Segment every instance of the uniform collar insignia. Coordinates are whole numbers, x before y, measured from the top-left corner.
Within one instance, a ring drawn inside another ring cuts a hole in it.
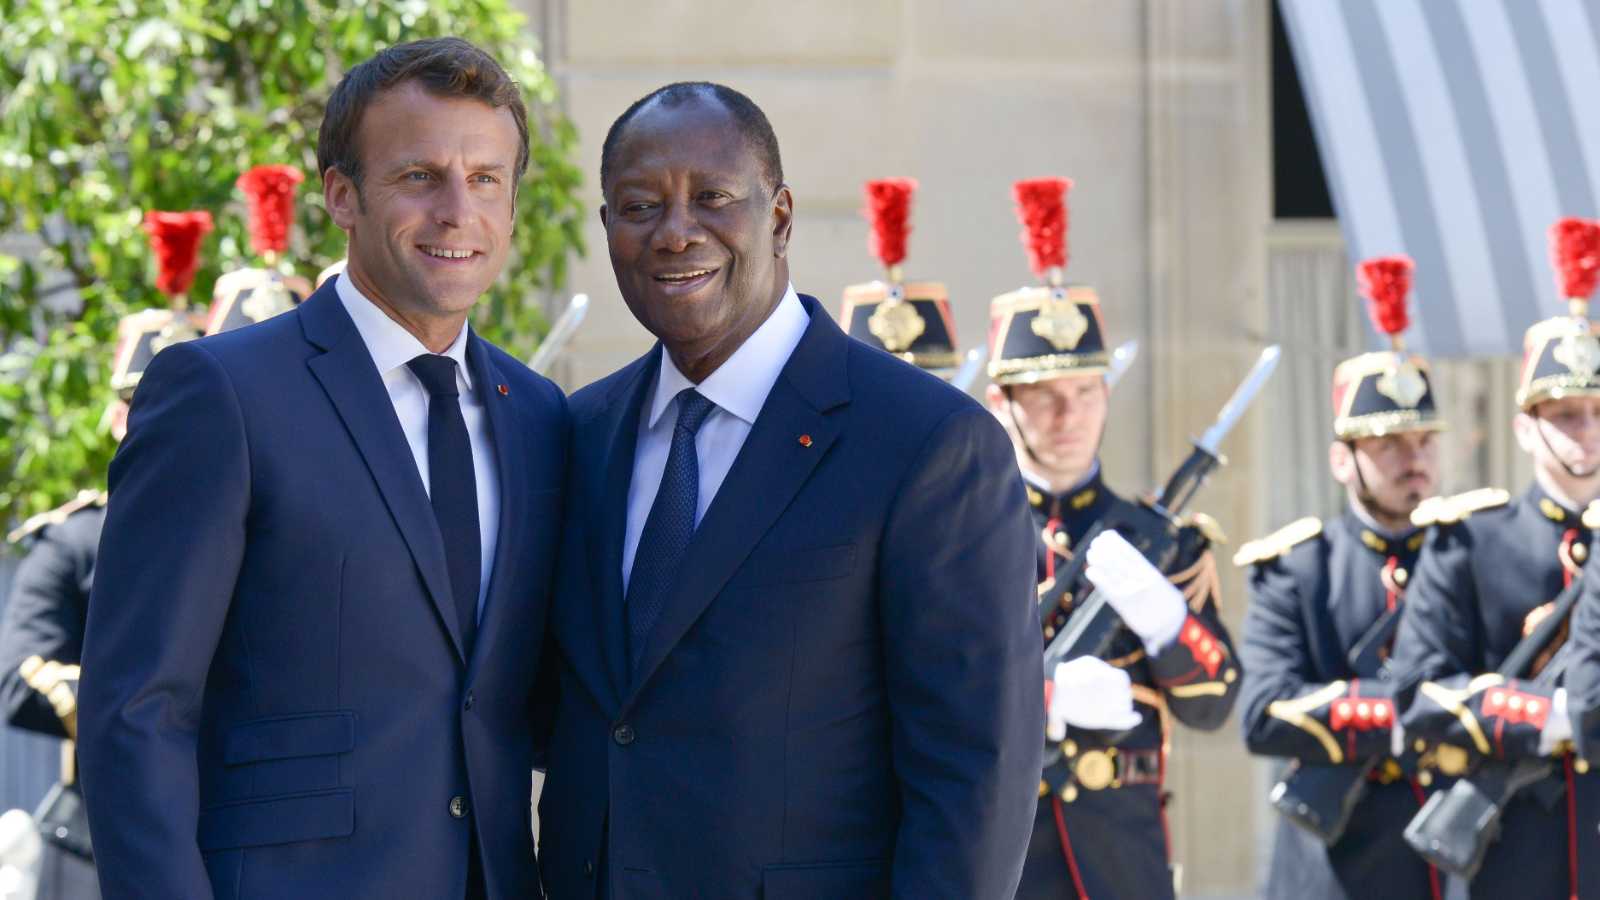
[[[1548,496],[1541,496],[1538,505],[1539,510],[1550,520],[1557,523],[1565,523],[1574,515],[1570,513]]]
[[[1360,538],[1363,544],[1374,551],[1379,553],[1383,553],[1387,552],[1389,546],[1387,541],[1372,530],[1368,528],[1362,528],[1360,534]]]

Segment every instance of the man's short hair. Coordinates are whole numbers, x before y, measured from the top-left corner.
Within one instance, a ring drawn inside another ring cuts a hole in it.
[[[609,181],[614,153],[627,125],[645,107],[657,101],[664,108],[673,108],[698,98],[713,99],[730,114],[742,136],[758,158],[768,190],[775,190],[784,180],[778,141],[770,123],[762,110],[746,95],[725,85],[702,82],[678,82],[658,88],[633,103],[610,126],[603,143],[600,170],[600,185],[603,193]]]
[[[333,167],[354,181],[359,191],[362,173],[357,134],[364,111],[385,91],[412,80],[437,97],[475,99],[495,108],[509,108],[518,130],[520,146],[512,184],[519,182],[529,162],[528,116],[519,86],[491,55],[469,42],[455,36],[414,41],[386,48],[348,71],[331,94],[320,129],[317,150],[319,171],[324,174]]]

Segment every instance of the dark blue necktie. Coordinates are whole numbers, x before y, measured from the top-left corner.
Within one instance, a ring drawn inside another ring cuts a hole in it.
[[[694,436],[715,405],[691,387],[677,394],[678,414],[660,484],[637,545],[626,597],[628,647],[630,667],[637,667],[650,631],[656,622],[694,532],[698,498],[698,462]]]
[[[477,612],[481,573],[481,541],[477,500],[477,488],[471,447],[459,400],[456,361],[447,355],[423,354],[409,361],[408,366],[423,384],[430,397],[428,423],[429,496],[444,544],[448,574],[465,653],[470,657],[477,627]]]

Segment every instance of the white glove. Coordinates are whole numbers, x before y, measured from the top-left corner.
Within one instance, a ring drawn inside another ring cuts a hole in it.
[[[1107,600],[1130,630],[1140,637],[1148,654],[1154,656],[1177,638],[1188,615],[1188,607],[1181,592],[1153,565],[1117,532],[1108,530],[1096,536],[1087,550],[1087,578]]]
[[[1126,671],[1113,666],[1096,657],[1085,656],[1058,664],[1053,676],[1047,708],[1047,738],[1052,741],[1065,740],[1067,725],[1090,730],[1127,731],[1142,722],[1142,715],[1134,709],[1130,678]]]
[[[1571,720],[1568,715],[1568,697],[1566,688],[1558,688],[1553,694],[1545,725],[1541,730],[1538,748],[1539,756],[1552,756],[1558,745],[1572,738]]]

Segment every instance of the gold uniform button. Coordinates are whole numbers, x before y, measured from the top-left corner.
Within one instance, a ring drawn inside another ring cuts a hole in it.
[[[1574,543],[1571,548],[1570,554],[1574,561],[1581,563],[1585,561],[1587,554],[1587,548],[1585,544],[1579,543]]]
[[[1393,579],[1396,585],[1404,587],[1407,582],[1409,575],[1406,569],[1397,567],[1392,574]]]
[[[1112,755],[1115,751],[1089,751],[1080,756],[1073,769],[1076,781],[1086,789],[1097,791],[1111,786],[1116,776],[1116,766]]]
[[[1586,759],[1580,758],[1576,758],[1573,763],[1574,771],[1580,775],[1589,773],[1590,766]]]
[[[449,812],[452,817],[458,819],[462,819],[466,817],[467,813],[467,804],[463,797],[458,795],[451,798],[449,805]]]

